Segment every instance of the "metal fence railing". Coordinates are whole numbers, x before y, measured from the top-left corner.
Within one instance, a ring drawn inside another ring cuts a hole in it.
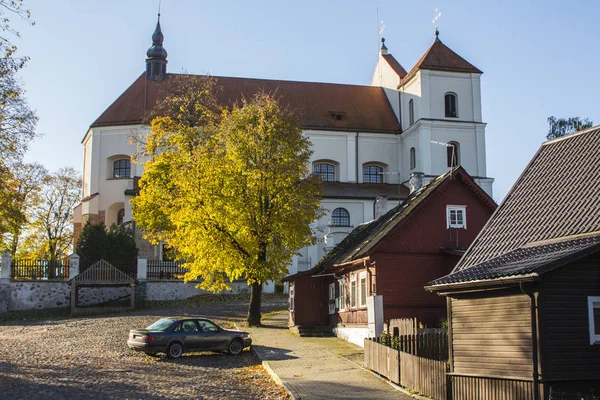
[[[52,261],[48,260],[19,260],[13,259],[11,262],[11,278],[14,280],[65,280],[69,279],[69,259]]]
[[[182,267],[183,261],[170,261],[152,260],[148,260],[147,273],[147,279],[181,279],[181,275],[185,274],[189,270]]]

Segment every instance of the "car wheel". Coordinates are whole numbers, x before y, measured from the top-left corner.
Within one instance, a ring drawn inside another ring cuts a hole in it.
[[[183,348],[182,344],[178,342],[174,342],[169,345],[167,349],[167,354],[168,358],[176,359],[177,358],[181,357],[181,356],[183,352]]]
[[[233,339],[230,343],[228,347],[228,353],[233,355],[237,355],[241,353],[243,350],[244,346],[242,340],[238,339]]]

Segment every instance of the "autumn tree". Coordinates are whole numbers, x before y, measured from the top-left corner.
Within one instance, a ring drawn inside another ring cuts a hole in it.
[[[546,138],[549,140],[564,136],[589,128],[593,126],[593,122],[586,118],[582,119],[578,117],[564,118],[557,118],[552,116],[547,119],[549,125],[549,129]]]
[[[44,176],[39,195],[39,202],[32,211],[32,220],[29,231],[24,239],[22,249],[23,256],[30,256],[36,258],[43,258],[54,261],[64,257],[70,253],[73,240],[73,229],[72,222],[74,206],[80,201],[81,178],[78,172],[69,167],[64,167],[55,173]]]
[[[195,127],[169,117],[158,117],[152,120],[147,146],[148,161],[144,164],[145,172],[140,180],[141,194],[133,200],[133,218],[146,233],[146,238],[155,243],[163,241],[176,248],[178,257],[185,260],[188,269],[184,280],[202,279],[201,288],[216,291],[227,288],[227,280],[244,279],[252,289],[247,321],[250,326],[259,325],[262,283],[280,278],[285,274],[295,250],[314,242],[314,237],[309,225],[320,216],[319,199],[321,192],[320,179],[309,173],[310,141],[304,137],[292,112],[281,106],[271,94],[259,93],[250,100],[245,100],[222,113],[219,120]]]

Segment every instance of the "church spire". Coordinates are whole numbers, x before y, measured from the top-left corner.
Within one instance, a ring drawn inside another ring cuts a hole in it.
[[[160,11],[159,13],[156,28],[152,36],[153,45],[147,50],[146,67],[146,75],[148,79],[155,81],[161,81],[165,79],[167,71],[166,72],[167,60],[167,52],[163,46],[164,36],[161,29],[160,22]]]

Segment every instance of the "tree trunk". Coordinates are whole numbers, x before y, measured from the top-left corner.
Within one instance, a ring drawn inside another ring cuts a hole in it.
[[[247,322],[248,326],[260,326],[261,320],[261,304],[262,284],[254,283],[251,287],[251,292],[249,308]]]

